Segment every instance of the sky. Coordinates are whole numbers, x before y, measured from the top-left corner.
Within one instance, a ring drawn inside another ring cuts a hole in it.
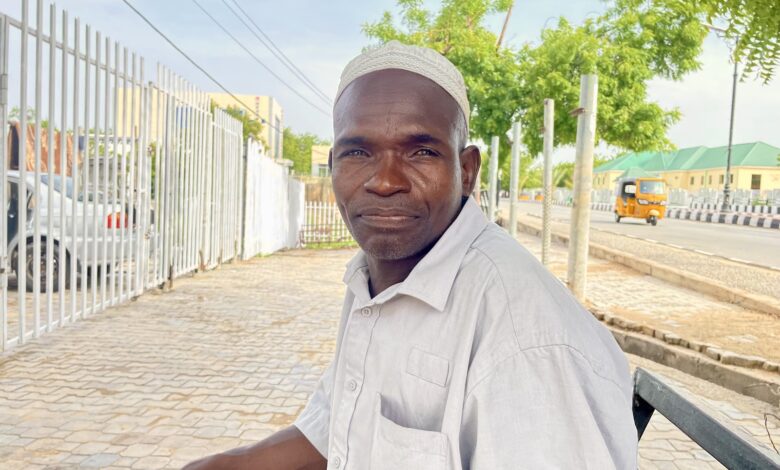
[[[332,134],[331,116],[315,109],[257,63],[210,20],[196,5],[197,1],[282,79],[312,102],[329,112],[330,106],[321,101],[279,62],[226,7],[223,0],[128,0],[180,47],[232,92],[274,96],[284,109],[285,124],[297,132],[311,132],[329,140]],[[317,87],[332,98],[337,87],[341,68],[370,42],[360,29],[364,23],[378,20],[385,11],[398,12],[394,0],[236,0],[247,13]],[[682,119],[669,130],[669,138],[679,148],[700,145],[713,147],[727,144],[728,138],[732,66],[727,45],[712,33],[705,41],[701,70],[686,76],[681,81],[653,80],[649,85],[649,98],[667,108],[676,107],[682,112]],[[56,5],[145,57],[148,64],[162,63],[205,91],[219,91],[215,85],[168,44],[120,0],[59,0]],[[734,143],[761,141],[780,147],[780,79],[776,78],[767,85],[753,80],[738,83]],[[504,43],[516,47],[537,41],[544,26],[554,25],[559,15],[575,23],[604,11],[606,4],[597,0],[516,0]],[[0,11],[20,19],[21,0],[2,0]],[[555,161],[572,160],[575,154],[572,147],[556,150]],[[498,33],[503,17],[496,15],[488,19],[487,26]],[[440,2],[427,0],[426,4],[435,8]],[[603,146],[596,151],[608,152]],[[31,4],[31,16],[36,11]]]

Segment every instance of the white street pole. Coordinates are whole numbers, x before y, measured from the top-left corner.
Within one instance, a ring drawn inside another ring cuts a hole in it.
[[[513,139],[511,159],[510,190],[510,235],[515,238],[517,230],[517,205],[518,193],[517,195],[520,164],[520,123],[516,121],[513,125]]]
[[[543,186],[544,184],[543,205],[543,223],[542,246],[542,263],[547,266],[550,260],[549,255],[551,239],[551,222],[552,186],[552,160],[554,129],[554,100],[550,99],[544,99],[544,136],[543,140],[544,172]]]
[[[595,140],[598,79],[597,75],[582,75],[581,83],[580,107],[577,111],[578,117],[572,215],[571,219],[569,249],[567,282],[571,290],[580,301],[586,300],[587,267],[589,239],[590,202],[592,183],[594,146]]]
[[[489,217],[492,222],[496,219],[497,205],[498,180],[497,179],[498,172],[499,148],[499,136],[493,136],[491,140],[491,153],[489,162],[488,183],[488,193]]]

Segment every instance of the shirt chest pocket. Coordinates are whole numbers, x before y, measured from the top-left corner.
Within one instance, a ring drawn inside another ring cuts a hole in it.
[[[449,373],[449,360],[426,352],[414,346],[408,355],[406,369],[406,373],[425,381],[442,387],[446,386]]]
[[[438,432],[402,427],[386,416],[382,409],[382,397],[378,394],[376,398],[376,402],[374,421],[373,439],[370,457],[370,470],[422,469],[429,470],[450,470],[448,438],[445,434]]]

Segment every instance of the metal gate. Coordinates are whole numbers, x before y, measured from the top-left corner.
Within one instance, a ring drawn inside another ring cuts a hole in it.
[[[147,81],[144,59],[52,6],[46,9],[39,0],[32,15],[28,0],[21,0],[22,12],[20,21],[0,13],[0,146],[0,252],[0,350],[6,350],[56,328],[125,301],[193,270],[210,268],[236,257],[240,239],[241,186],[242,124],[217,108],[212,111],[207,95],[158,64],[155,81]]]

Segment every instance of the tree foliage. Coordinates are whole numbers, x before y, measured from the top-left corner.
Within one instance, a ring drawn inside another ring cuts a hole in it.
[[[443,0],[441,9],[435,14],[424,8],[422,0],[398,0],[400,26],[396,24],[394,16],[387,11],[378,22],[364,24],[363,29],[369,38],[379,43],[397,40],[404,43],[431,47],[444,55],[456,65],[463,75],[467,88],[472,114],[470,118],[471,137],[488,142],[494,134],[501,138],[502,156],[507,154],[510,143],[506,133],[510,127],[520,103],[521,81],[518,53],[510,49],[496,50],[497,36],[483,25],[487,15],[506,11],[512,1],[504,0]]]
[[[736,46],[734,53],[736,60],[745,65],[743,77],[756,73],[765,83],[770,81],[777,66],[780,61],[780,2],[776,0],[697,0],[697,4],[706,14],[709,21],[720,20],[727,24],[726,36],[734,42]]]
[[[311,154],[312,146],[317,145],[328,145],[330,142],[310,133],[296,134],[290,127],[284,128],[283,139],[283,157],[293,162],[293,172],[300,175],[307,175],[311,174]]]
[[[260,121],[254,118],[250,117],[248,113],[243,108],[236,106],[229,106],[225,111],[230,115],[240,121],[242,124],[244,138],[251,138],[257,142],[260,142],[267,147],[267,144],[262,136],[263,125]]]

